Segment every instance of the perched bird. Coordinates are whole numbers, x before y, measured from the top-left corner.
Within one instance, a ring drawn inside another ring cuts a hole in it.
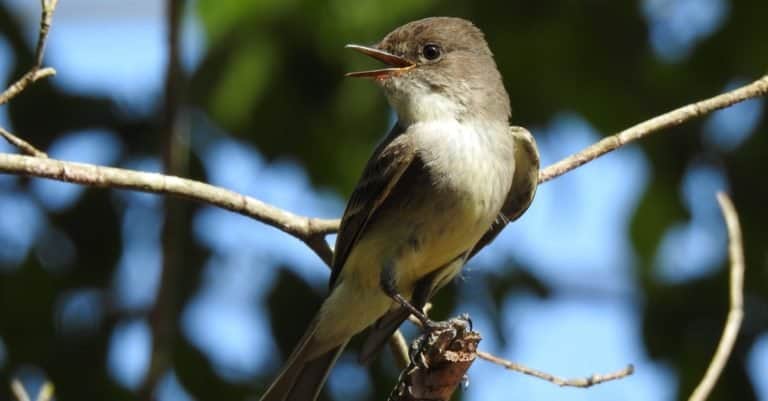
[[[352,336],[370,327],[369,333],[360,355],[362,362],[370,359],[409,315],[413,314],[430,326],[431,322],[420,312],[426,301],[459,272],[469,257],[495,237],[511,217],[516,218],[526,210],[535,192],[539,165],[535,142],[524,128],[509,127],[510,103],[499,72],[482,32],[470,22],[461,18],[435,17],[411,22],[394,30],[375,46],[347,45],[352,49],[385,63],[386,68],[346,74],[351,77],[368,77],[379,83],[399,120],[374,151],[346,207],[336,242],[330,282],[330,293],[282,370],[263,396],[262,401],[304,401],[316,399],[334,363]]]

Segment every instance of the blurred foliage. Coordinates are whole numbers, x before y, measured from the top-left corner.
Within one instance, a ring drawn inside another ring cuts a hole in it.
[[[301,162],[315,184],[349,194],[372,147],[391,122],[377,87],[343,80],[343,73],[369,62],[342,50],[347,42],[372,43],[400,23],[429,15],[455,15],[470,18],[486,32],[512,98],[515,124],[543,127],[555,113],[567,109],[581,114],[602,133],[610,133],[683,104],[717,93],[735,78],[749,79],[764,74],[768,68],[767,25],[768,3],[764,0],[732,0],[723,26],[693,49],[689,57],[675,63],[660,61],[649,46],[647,21],[638,2],[549,0],[543,2],[403,0],[328,1],[292,0],[199,0],[194,3],[206,33],[207,49],[202,61],[188,78],[188,103],[206,112],[224,130],[251,144],[270,159],[291,158]],[[764,112],[753,136],[731,152],[712,149],[701,140],[702,122],[697,120],[641,142],[652,165],[652,181],[634,214],[630,232],[639,261],[636,274],[642,290],[644,339],[650,356],[667,362],[679,373],[679,399],[689,393],[702,375],[719,336],[727,308],[725,268],[707,277],[676,284],[661,283],[653,274],[654,258],[663,234],[672,226],[690,219],[678,190],[686,169],[694,160],[724,167],[745,229],[747,320],[733,356],[712,400],[750,400],[756,397],[747,378],[745,360],[753,341],[768,328],[768,233],[765,229],[768,189],[759,173],[766,170],[765,152],[768,147],[768,112]],[[0,335],[7,346],[7,365],[0,370],[0,399],[8,399],[7,377],[16,365],[31,364],[42,367],[56,384],[58,400],[135,399],[133,394],[111,381],[104,368],[108,338],[120,316],[110,308],[109,290],[121,247],[119,225],[122,205],[106,191],[90,190],[73,207],[47,216],[53,225],[71,236],[78,260],[65,273],[50,274],[31,253],[21,267],[0,271]],[[161,109],[141,114],[121,107],[108,96],[69,92],[48,81],[34,85],[8,105],[13,130],[43,149],[63,132],[96,127],[115,131],[125,143],[124,160],[141,155],[161,153]],[[180,381],[199,400],[243,400],[267,383],[271,373],[252,384],[235,384],[218,377],[207,357],[181,337],[173,345],[173,363]],[[284,272],[279,276],[269,302],[276,339],[284,356],[296,341],[320,296],[298,277]],[[102,290],[107,316],[97,329],[84,336],[67,336],[56,329],[53,306],[58,296],[67,290],[88,287]],[[546,297],[551,291],[526,269],[510,269],[509,277],[487,277],[486,310],[499,317],[505,295],[522,287]],[[0,2],[0,36],[10,44],[16,56],[13,76],[21,75],[33,58],[20,25]],[[205,253],[192,237],[184,240],[187,255],[202,255],[186,265],[177,305],[188,302],[199,282]],[[380,363],[370,367],[376,394],[385,394],[395,373]],[[449,288],[436,300],[438,312],[448,313],[456,303],[457,290]],[[196,179],[207,180],[203,169],[196,166],[191,173]],[[280,313],[296,319],[275,319]]]

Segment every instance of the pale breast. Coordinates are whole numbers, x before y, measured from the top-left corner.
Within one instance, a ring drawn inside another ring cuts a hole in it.
[[[453,195],[466,204],[461,205],[476,213],[480,217],[490,214],[495,215],[502,204],[510,187],[514,173],[514,140],[508,133],[507,124],[467,121],[461,123],[455,120],[440,120],[427,123],[416,124],[412,127],[418,152],[437,181],[437,188]]]
[[[383,204],[352,251],[342,272],[346,279],[353,279],[363,288],[378,288],[378,272],[387,264],[393,265],[399,290],[407,296],[417,281],[472,248],[490,226],[497,216],[511,184],[514,171],[513,144],[505,126],[497,139],[483,124],[459,124],[456,120],[414,124],[403,134],[411,136],[418,156],[390,195],[391,199]]]
[[[402,255],[402,281],[407,282],[420,278],[428,272],[441,266],[473,246],[485,232],[498,214],[511,184],[514,171],[514,147],[512,139],[508,136],[506,126],[495,127],[484,124],[461,124],[454,120],[415,124],[411,127],[419,154],[433,181],[430,187],[430,200],[424,203],[424,208],[409,216],[414,228],[409,237],[410,248],[406,248]],[[498,133],[489,132],[490,129],[499,129]]]

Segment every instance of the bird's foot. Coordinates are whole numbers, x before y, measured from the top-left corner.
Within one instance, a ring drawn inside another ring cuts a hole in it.
[[[423,318],[417,317],[421,322],[425,333],[437,331],[442,331],[450,329],[458,330],[464,332],[473,330],[473,323],[468,314],[463,313],[446,321],[434,321],[425,316]]]
[[[442,353],[451,344],[454,339],[465,336],[465,334],[471,332],[473,327],[472,322],[468,314],[462,314],[457,317],[452,318],[446,321],[434,321],[428,318],[420,319],[417,315],[422,324],[423,330],[423,334],[416,339],[411,345],[409,354],[412,362],[415,366],[421,369],[428,369],[429,365],[430,355],[435,352]]]

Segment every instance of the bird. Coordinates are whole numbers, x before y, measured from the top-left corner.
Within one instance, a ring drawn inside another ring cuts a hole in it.
[[[423,314],[422,308],[431,297],[458,274],[468,259],[494,238],[508,222],[520,216],[530,205],[536,189],[539,161],[535,143],[530,133],[522,127],[510,127],[511,105],[501,75],[482,31],[468,20],[454,17],[431,17],[410,22],[398,27],[373,46],[346,45],[351,49],[384,63],[384,68],[347,73],[347,77],[372,79],[381,88],[398,119],[388,134],[374,150],[345,208],[335,245],[329,293],[283,367],[260,401],[304,401],[317,399],[332,367],[352,337],[367,329],[368,334],[358,355],[362,363],[371,360],[403,321],[413,314],[429,328],[436,324]]]

